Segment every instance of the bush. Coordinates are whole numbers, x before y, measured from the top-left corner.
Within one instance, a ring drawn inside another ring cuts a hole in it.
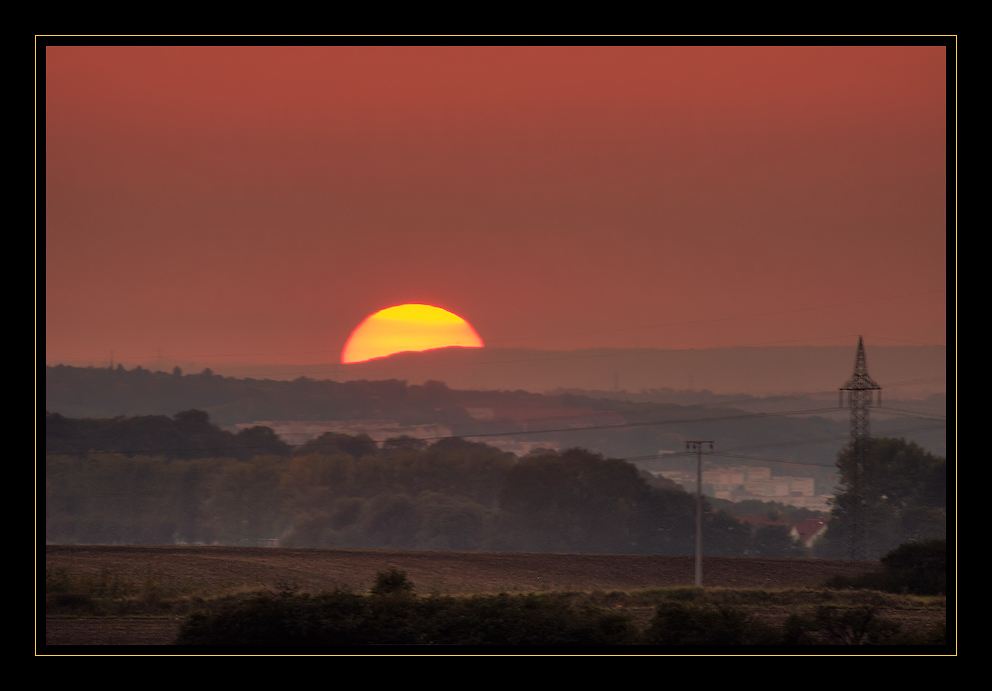
[[[378,572],[376,576],[376,580],[370,592],[374,595],[403,595],[408,594],[412,595],[414,591],[413,585],[407,578],[406,572],[391,567],[388,572]]]
[[[842,610],[832,606],[819,607],[815,615],[815,627],[826,644],[857,645],[895,643],[901,627],[896,623],[876,617],[876,607],[872,605],[864,605],[853,609]]]
[[[369,619],[367,598],[340,589],[315,596],[285,591],[275,594],[262,593],[246,599],[230,598],[220,603],[210,611],[194,613],[183,624],[176,642],[180,645],[264,645],[268,646],[345,644],[365,642],[361,624]]]
[[[263,594],[244,600],[229,599],[210,612],[191,615],[183,625],[177,641],[178,645],[358,645],[381,644],[502,645],[616,645],[636,642],[637,633],[630,616],[589,608],[575,608],[564,598],[537,595],[513,596],[505,594],[467,598],[435,597],[431,598],[363,596],[344,591],[327,592],[314,596],[284,591],[275,595]]]
[[[644,635],[644,642],[648,644],[665,645],[765,645],[778,643],[780,637],[772,628],[756,620],[745,611],[729,607],[704,604],[699,605],[673,601],[659,605],[652,623]]]
[[[900,589],[913,594],[933,595],[946,594],[946,539],[936,539],[919,542],[912,542],[901,545],[881,558],[884,571]]]
[[[824,583],[824,587],[836,589],[852,588],[878,590],[887,592],[923,595],[946,595],[946,539],[936,539],[920,542],[904,543],[881,558],[882,570],[854,577],[834,576]]]

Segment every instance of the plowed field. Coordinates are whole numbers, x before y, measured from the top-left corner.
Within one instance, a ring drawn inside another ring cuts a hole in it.
[[[595,590],[621,590],[694,585],[694,558],[690,556],[553,554],[214,547],[46,546],[46,571],[64,568],[74,576],[95,576],[105,569],[123,579],[141,583],[152,577],[165,589],[215,591],[241,587],[290,585],[307,591],[346,586],[362,592],[372,586],[376,573],[394,566],[405,571],[419,594],[489,593],[502,591]],[[709,557],[703,560],[704,586],[775,589],[816,587],[833,574],[853,575],[880,568],[877,562],[797,559],[732,558]]]

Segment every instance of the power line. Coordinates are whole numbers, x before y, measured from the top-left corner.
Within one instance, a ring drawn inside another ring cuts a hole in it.
[[[836,395],[836,390],[821,390],[792,394],[786,394],[771,396],[759,396],[744,394],[733,398],[698,404],[704,407],[710,407],[727,406],[757,402],[768,403],[792,400],[799,400],[832,397]],[[946,375],[922,378],[885,383],[886,388],[891,388],[913,384],[946,380]],[[621,400],[627,401],[631,399],[605,399],[609,400]]]
[[[885,406],[874,406],[877,410],[894,413],[898,414],[905,417],[913,417],[922,419],[941,420],[946,421],[946,416],[933,415],[919,412]]]
[[[827,465],[782,459],[777,459],[751,454],[744,455],[733,453],[755,449],[759,449],[832,444],[848,439],[850,435],[839,435],[832,437],[784,442],[773,444],[753,445],[735,448],[711,455],[719,456],[736,457],[764,462],[770,462],[786,464],[807,465],[824,468],[835,468],[835,465]],[[617,459],[636,463],[653,460],[662,461],[687,457],[691,454],[687,452],[673,451],[662,455],[655,454]],[[945,426],[939,424],[890,431],[889,434],[902,434],[933,429],[938,429]]]

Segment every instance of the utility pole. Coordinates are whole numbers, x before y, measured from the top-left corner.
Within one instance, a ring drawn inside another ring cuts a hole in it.
[[[850,542],[850,558],[855,559],[864,559],[865,523],[865,502],[863,494],[862,479],[866,471],[870,450],[870,417],[869,412],[872,402],[872,391],[878,391],[878,402],[881,403],[881,386],[868,376],[862,337],[859,336],[854,372],[851,378],[839,389],[842,407],[844,391],[849,391],[849,404],[851,408],[851,447],[852,459],[851,492],[854,498]]]
[[[702,454],[702,449],[704,444],[709,444],[709,450],[713,451],[713,441],[709,440],[686,440],[686,446],[687,450],[695,450],[697,453],[697,482],[696,505],[696,532],[695,555],[695,587],[702,587],[702,494],[701,490],[702,482],[701,460]]]

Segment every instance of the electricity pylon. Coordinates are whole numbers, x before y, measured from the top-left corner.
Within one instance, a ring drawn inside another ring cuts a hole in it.
[[[840,389],[841,404],[843,407],[843,392],[848,391],[849,404],[851,408],[851,455],[852,467],[850,492],[853,502],[851,521],[850,552],[851,559],[864,559],[865,521],[865,504],[862,483],[869,457],[870,437],[870,419],[869,410],[872,404],[872,391],[878,391],[878,402],[881,402],[881,386],[868,375],[862,338],[859,336],[855,366],[853,375]]]

